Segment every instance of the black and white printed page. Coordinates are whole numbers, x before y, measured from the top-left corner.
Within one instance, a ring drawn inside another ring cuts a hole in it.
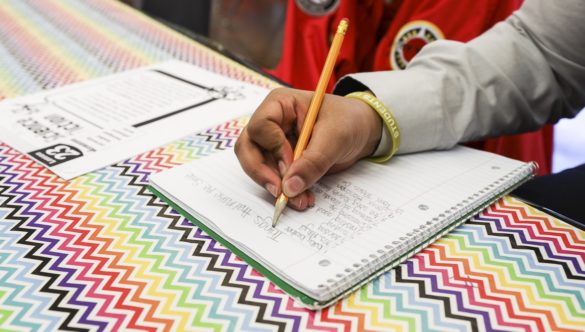
[[[35,94],[0,102],[0,140],[26,154],[64,179],[70,179],[150,150],[195,132],[229,120],[251,114],[266,96],[269,90],[225,77],[184,62],[170,61],[148,67],[116,74]]]

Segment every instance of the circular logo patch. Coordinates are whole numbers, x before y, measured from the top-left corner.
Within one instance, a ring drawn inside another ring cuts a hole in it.
[[[341,0],[295,0],[297,5],[301,10],[307,14],[314,16],[322,16],[330,13],[334,11],[338,6]]]
[[[393,43],[390,54],[390,64],[393,69],[404,69],[416,54],[427,44],[439,39],[444,39],[444,35],[439,28],[430,22],[421,20],[410,22],[402,27],[398,33]]]

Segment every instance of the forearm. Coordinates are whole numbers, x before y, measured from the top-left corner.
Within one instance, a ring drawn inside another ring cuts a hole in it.
[[[572,117],[585,103],[585,48],[582,36],[585,26],[580,16],[585,6],[581,1],[567,1],[562,8],[547,1],[529,1],[523,8],[509,19],[467,44],[449,41],[439,41],[426,46],[404,71],[367,73],[361,73],[350,76],[362,83],[387,105],[394,114],[402,130],[402,143],[399,152],[404,153],[423,150],[448,148],[458,143],[499,135],[535,130],[547,122],[554,122],[561,117]],[[342,91],[348,80],[339,82],[337,89]],[[556,21],[561,18],[565,20],[561,25]]]

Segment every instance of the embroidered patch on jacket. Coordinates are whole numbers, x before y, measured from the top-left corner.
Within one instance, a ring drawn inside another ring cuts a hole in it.
[[[330,13],[334,11],[338,6],[341,0],[295,0],[296,4],[301,10],[307,14],[314,16],[322,16]]]
[[[430,22],[422,20],[417,20],[405,24],[399,31],[393,43],[390,53],[390,64],[393,69],[404,69],[416,54],[427,44],[439,39],[444,39],[444,35],[437,26]]]

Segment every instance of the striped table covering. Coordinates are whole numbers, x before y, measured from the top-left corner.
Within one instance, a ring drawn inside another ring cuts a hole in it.
[[[146,188],[149,175],[231,147],[247,119],[234,120],[76,179],[65,182],[15,150],[0,142],[0,331],[119,331],[387,331],[392,330],[459,331],[482,330],[521,331],[585,329],[585,233],[508,197],[502,200],[412,258],[329,309],[318,311],[305,310],[253,269],[152,195]],[[13,97],[176,57],[223,74],[271,88],[275,84],[117,2],[80,0],[0,0],[0,98]]]

